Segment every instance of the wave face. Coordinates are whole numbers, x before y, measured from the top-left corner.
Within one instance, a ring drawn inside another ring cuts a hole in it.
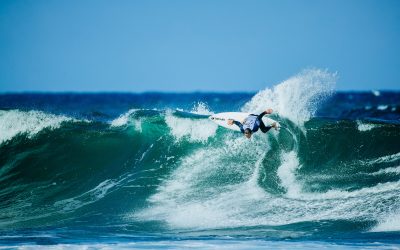
[[[4,95],[0,97],[0,227],[1,235],[9,236],[11,230],[20,234],[26,230],[68,232],[77,235],[76,230],[91,231],[94,238],[98,234],[153,235],[199,237],[209,236],[256,237],[275,239],[291,238],[302,239],[398,239],[400,228],[400,146],[399,112],[400,93],[387,92],[355,93],[334,93],[335,76],[326,71],[307,70],[277,85],[254,94],[217,94],[213,93],[175,94],[102,94],[94,95],[65,94],[57,96],[41,94]],[[284,126],[279,132],[257,133],[249,141],[239,133],[219,127],[207,119],[209,114],[225,111],[240,111],[259,112],[270,106],[277,112],[271,116]]]

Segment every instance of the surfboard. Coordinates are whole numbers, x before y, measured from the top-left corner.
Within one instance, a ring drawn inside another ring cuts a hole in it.
[[[209,119],[219,125],[226,128],[237,131],[240,131],[240,129],[237,125],[233,124],[234,125],[228,125],[228,120],[231,119],[241,122],[251,114],[252,113],[236,112],[224,112],[222,113],[218,113],[210,116]],[[278,122],[270,118],[266,117],[268,115],[265,115],[262,119],[264,123],[266,126],[270,126],[273,122],[276,122],[279,130],[280,125]]]

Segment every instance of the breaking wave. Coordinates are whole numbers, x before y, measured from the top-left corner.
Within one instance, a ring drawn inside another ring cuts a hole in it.
[[[239,228],[292,226],[293,231],[299,223],[356,223],[356,228],[363,231],[400,231],[399,223],[389,223],[390,218],[399,218],[400,159],[399,154],[400,131],[396,125],[376,122],[371,126],[357,120],[330,120],[313,117],[319,105],[332,94],[336,75],[320,70],[308,70],[272,88],[261,91],[241,107],[242,111],[257,113],[271,106],[276,112],[271,116],[282,124],[282,130],[255,134],[250,141],[233,131],[219,127],[206,118],[214,112],[204,103],[197,103],[188,113],[181,110],[133,109],[108,122],[85,122],[64,116],[35,111],[8,110],[0,112],[0,165],[0,188],[1,210],[0,228],[105,224],[131,226],[145,231],[164,230],[190,230],[195,231]]]

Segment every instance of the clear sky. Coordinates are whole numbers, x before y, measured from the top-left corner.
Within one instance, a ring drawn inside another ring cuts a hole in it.
[[[231,0],[161,0],[157,1],[147,0],[46,0],[0,0],[0,92],[20,91],[151,91],[255,91],[280,82],[307,68],[314,67],[338,73],[337,89],[341,90],[400,89],[400,1],[394,0],[303,0],[262,0],[258,1],[248,0],[239,1]]]

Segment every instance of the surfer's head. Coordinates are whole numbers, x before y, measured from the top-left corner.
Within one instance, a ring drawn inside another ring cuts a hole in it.
[[[250,139],[252,135],[252,131],[248,128],[244,130],[244,134],[246,138]]]

